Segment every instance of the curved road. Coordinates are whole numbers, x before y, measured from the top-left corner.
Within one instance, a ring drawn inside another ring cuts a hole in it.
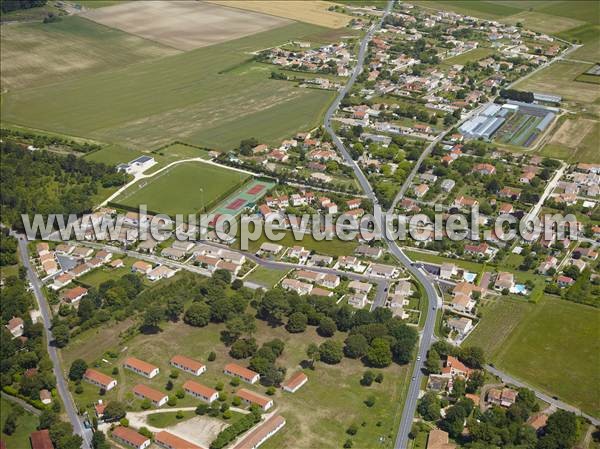
[[[431,313],[427,313],[425,324],[423,328],[418,351],[418,359],[415,363],[412,378],[403,409],[402,417],[394,447],[396,449],[402,449],[407,447],[409,434],[415,413],[423,372],[423,363],[433,338],[437,310],[441,307],[442,302],[438,295],[434,285],[421,270],[413,266],[412,262],[402,251],[395,241],[389,238],[382,231],[382,237],[391,252],[425,288],[429,305],[432,309]],[[353,170],[364,193],[373,201],[375,220],[380,229],[382,229],[382,211],[374,192],[368,180],[360,168],[352,158],[341,140],[335,133],[331,125],[331,120],[345,95],[349,93],[356,79],[362,71],[368,44],[373,35],[381,26],[385,17],[389,14],[394,2],[390,0],[387,5],[384,14],[378,22],[370,28],[360,45],[357,64],[352,73],[348,82],[340,92],[326,113],[324,123],[324,127],[331,136],[334,143],[346,162]]]
[[[92,446],[90,444],[91,438],[91,431],[85,429],[81,421],[70,393],[64,376],[60,358],[56,346],[52,345],[53,338],[51,329],[52,325],[52,317],[49,306],[43,293],[41,287],[41,283],[36,273],[29,260],[28,243],[24,235],[12,234],[18,239],[19,251],[23,265],[27,270],[28,278],[31,285],[41,313],[46,334],[47,346],[47,350],[53,365],[53,370],[56,381],[56,387],[64,405],[66,413],[73,427],[75,433],[79,435],[83,438],[82,449],[88,449]]]

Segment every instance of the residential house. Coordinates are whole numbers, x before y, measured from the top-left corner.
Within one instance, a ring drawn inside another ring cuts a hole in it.
[[[457,318],[452,317],[447,320],[448,327],[454,330],[462,337],[468,334],[468,333],[473,327],[473,323],[471,319],[464,317]]]
[[[504,407],[509,407],[515,403],[518,395],[518,392],[509,388],[497,389],[493,388],[488,391],[487,396],[487,402],[491,404],[498,405]]]
[[[41,389],[39,392],[40,401],[44,404],[47,405],[51,403],[52,401],[52,396],[50,392],[46,389]]]
[[[44,429],[40,430],[34,431],[30,434],[30,439],[31,449],[54,449],[54,447],[48,429]],[[7,446],[4,445],[4,440],[2,440],[3,449],[6,449]]]
[[[422,198],[428,192],[429,188],[430,187],[426,184],[422,184],[415,186],[414,191],[416,197],[418,198]]]
[[[147,276],[149,280],[154,281],[170,278],[175,275],[176,271],[164,265],[160,265],[148,272]]]
[[[259,254],[277,255],[283,248],[283,246],[281,245],[265,242],[266,243],[262,243],[259,249]]]
[[[244,437],[241,440],[235,447],[235,449],[256,449],[268,439],[279,431],[286,423],[285,419],[280,415],[274,415],[266,420],[265,422],[252,430]]]
[[[458,358],[448,355],[443,367],[442,366],[441,375],[444,376],[453,378],[458,376],[466,379],[471,375],[472,370],[464,365]]]
[[[443,263],[440,267],[440,272],[439,277],[443,279],[450,279],[457,275],[458,273],[458,269],[456,265],[451,263]]]
[[[154,435],[154,442],[159,446],[165,449],[203,449],[203,448],[186,440],[167,431],[160,431]]]
[[[186,251],[172,247],[167,247],[169,248],[165,248],[161,251],[161,255],[166,258],[168,258],[174,260],[179,260],[185,257],[186,255]]]
[[[378,247],[372,247],[365,245],[360,245],[355,249],[354,253],[358,255],[358,256],[369,257],[374,259],[378,259],[382,256],[383,252],[382,248]]]
[[[496,168],[492,165],[488,163],[477,163],[479,164],[475,164],[472,171],[481,175],[494,175],[496,172]]]
[[[297,280],[298,279],[293,279],[285,278],[281,283],[282,289],[294,291],[300,295],[310,294],[313,288],[312,284],[305,283]]]
[[[430,431],[427,440],[427,449],[454,449],[458,446],[449,441],[449,437],[448,433],[442,430],[436,428]]]
[[[85,287],[78,286],[64,292],[62,295],[64,301],[70,304],[74,304],[78,302],[82,298],[87,295],[88,291]]]
[[[152,265],[146,262],[138,260],[132,264],[132,272],[136,273],[140,273],[146,275],[152,270]]]
[[[355,280],[349,282],[348,287],[351,291],[358,293],[368,294],[372,288],[373,286],[372,284]]]
[[[559,276],[558,275],[557,282],[560,287],[566,287],[572,285],[575,281],[571,277],[563,275]]]
[[[350,269],[356,272],[359,268],[360,270],[360,265],[359,261],[356,257],[350,256],[340,256],[338,259],[338,267],[341,269]]]
[[[356,292],[356,293],[349,294],[347,298],[348,302],[348,304],[355,308],[360,309],[364,308],[367,303],[367,294],[365,293]]]
[[[24,322],[22,318],[18,317],[12,317],[8,322],[6,326],[6,327],[11,333],[14,339],[22,336],[24,331]]]
[[[189,380],[184,383],[183,388],[186,393],[209,404],[213,402],[218,399],[219,395],[218,391],[214,389],[201,384],[194,381]]]
[[[514,286],[514,274],[507,272],[498,272],[494,286],[495,290],[501,291],[505,289],[511,290]]]

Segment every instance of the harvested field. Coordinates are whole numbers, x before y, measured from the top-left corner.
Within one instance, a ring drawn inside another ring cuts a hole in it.
[[[252,12],[245,12],[204,2],[178,1],[138,1],[87,11],[82,15],[101,24],[127,32],[181,50],[190,50],[232,40],[289,24],[289,20]]]
[[[585,137],[592,129],[595,123],[593,120],[579,118],[575,120],[566,120],[555,133],[549,143],[552,144],[564,145],[570,148],[577,148]]]
[[[109,28],[73,15],[53,24],[29,23],[5,25],[0,28],[0,45],[1,80],[3,88],[10,90],[32,86],[38,86],[64,80],[81,74],[94,73],[117,67],[121,67],[145,60],[176,54],[178,50]]]
[[[225,6],[272,15],[331,28],[340,28],[346,26],[351,18],[350,16],[328,10],[335,3],[318,0],[298,0],[276,1],[246,0],[242,1],[236,0],[208,0],[212,3]]]
[[[525,11],[502,19],[502,21],[511,24],[522,23],[524,27],[532,30],[550,34],[555,34],[580,26],[585,25],[585,22],[571,18],[558,16],[532,11]]]

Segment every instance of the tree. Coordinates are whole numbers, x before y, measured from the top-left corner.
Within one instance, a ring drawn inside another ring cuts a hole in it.
[[[420,400],[417,409],[419,414],[427,421],[436,421],[440,419],[441,413],[441,404],[437,394],[432,391],[428,391]]]
[[[189,306],[184,315],[184,322],[192,326],[199,327],[204,327],[209,323],[211,315],[211,310],[210,306],[204,303],[196,302]]]
[[[538,441],[538,447],[545,448],[553,447],[559,449],[567,449],[572,447],[576,440],[577,434],[577,418],[573,413],[562,410],[559,410],[549,416],[545,429],[545,435]]]
[[[319,347],[320,360],[328,364],[337,364],[342,360],[343,356],[343,347],[341,343],[337,341],[332,340],[328,340],[323,342]]]
[[[77,359],[72,362],[69,372],[69,379],[73,381],[80,381],[85,373],[88,367],[87,363],[82,359]]]
[[[254,338],[250,338],[246,339],[242,339],[235,341],[231,347],[229,354],[234,358],[239,359],[247,358],[253,356],[256,352],[258,348],[256,342]]]
[[[373,384],[374,378],[375,377],[373,372],[369,370],[368,370],[363,373],[363,376],[360,381],[360,384],[364,386],[369,386]]]
[[[97,431],[93,433],[92,438],[92,448],[95,449],[110,449],[110,445],[106,440],[105,434],[101,431]],[[141,430],[140,428],[140,432],[141,434]]]
[[[485,374],[481,371],[478,370],[471,373],[467,382],[466,389],[466,393],[476,393],[478,389],[484,385],[485,378]]]
[[[390,344],[388,340],[381,338],[375,338],[372,342],[370,347],[367,352],[366,357],[367,363],[371,366],[381,368],[386,367],[390,365],[392,361],[392,353],[390,348]]]
[[[226,344],[230,344],[236,341],[241,335],[254,333],[256,329],[256,319],[251,315],[247,314],[243,314],[240,316],[235,316],[226,321],[226,330],[222,332],[222,338]]]
[[[54,339],[54,341],[57,347],[62,348],[66,346],[69,340],[70,336],[69,327],[65,324],[61,324],[53,327],[52,332]]]
[[[142,329],[152,332],[156,332],[159,328],[160,321],[164,318],[164,313],[162,309],[159,305],[153,305],[145,310]]]
[[[306,329],[308,321],[307,317],[304,313],[300,312],[294,312],[289,316],[288,321],[286,325],[286,330],[291,333],[297,333],[304,332]]]
[[[320,360],[320,350],[318,346],[314,343],[310,343],[307,349],[306,353],[308,358],[309,358],[311,367],[312,368],[314,369],[314,363],[319,360]]]
[[[485,357],[483,349],[479,347],[475,346],[470,346],[462,349],[460,356],[461,361],[471,368],[477,369],[481,369],[485,364]]]
[[[337,328],[335,323],[332,318],[327,317],[323,317],[319,322],[319,327],[318,325],[317,331],[321,336],[326,337],[331,337],[334,335]]]
[[[258,312],[260,317],[275,324],[279,324],[285,315],[286,316],[290,311],[290,306],[286,295],[290,295],[281,289],[277,288],[267,291],[264,295],[259,305]]]
[[[427,358],[425,363],[425,367],[430,374],[437,374],[441,372],[441,359],[438,353],[435,349],[431,349],[428,353]]]
[[[3,433],[10,436],[11,435],[15,432],[17,425],[17,417],[15,412],[14,414],[14,410],[11,410],[8,414],[5,421],[3,428]]]
[[[364,356],[367,352],[369,348],[369,345],[364,335],[360,334],[354,334],[356,335],[351,335],[345,340],[344,353],[347,357],[356,359]]]
[[[115,401],[110,401],[107,405],[104,411],[104,419],[108,421],[118,421],[126,416],[126,411],[125,406],[121,402]]]
[[[452,438],[457,438],[461,434],[464,425],[464,421],[467,416],[465,409],[463,407],[455,405],[449,408],[446,412],[445,418],[441,422],[439,427],[449,433]]]
[[[226,284],[230,284],[232,279],[231,274],[229,271],[222,269],[218,269],[214,271],[213,276],[212,274],[213,279],[222,281]]]

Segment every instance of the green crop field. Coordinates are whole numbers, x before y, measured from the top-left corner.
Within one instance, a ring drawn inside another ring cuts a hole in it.
[[[250,59],[252,51],[280,44],[309,35],[317,36],[326,29],[308,24],[296,23],[245,38],[100,73],[82,76],[76,79],[41,87],[12,91],[3,96],[2,109],[3,121],[44,130],[50,130],[76,136],[84,136],[144,150],[150,150],[177,140],[218,149],[231,149],[244,138],[255,137],[264,142],[274,144],[300,130],[312,128],[320,122],[333,93],[319,90],[298,88],[293,83],[269,79],[263,72],[241,74],[229,73],[230,69]]]
[[[177,50],[118,30],[107,27],[77,16],[71,16],[51,24],[35,23],[26,23],[1,27],[0,51],[2,67],[2,83],[4,88],[10,90],[32,87],[36,87],[74,78],[78,76],[119,68],[149,59],[178,54]]]
[[[477,61],[491,55],[495,53],[494,49],[487,47],[479,47],[462,54],[452,57],[445,59],[443,62],[444,65],[451,65],[458,64],[463,65],[468,62]]]
[[[450,10],[460,14],[465,14],[488,19],[496,19],[502,17],[509,16],[521,12],[522,8],[511,5],[503,4],[501,2],[462,0],[428,1],[417,1],[415,4],[435,9],[446,10]]]
[[[141,204],[146,204],[149,211],[153,211],[172,215],[194,213],[199,211],[246,180],[248,175],[231,170],[209,165],[199,162],[189,162],[176,165],[152,177],[141,180],[132,186],[116,199],[115,203],[131,207],[136,207]]]
[[[590,307],[546,296],[537,305],[501,301],[485,310],[480,324],[468,339],[467,344],[481,345],[497,367],[526,382],[551,394],[595,416],[600,416],[600,372],[597,368],[600,363],[600,311]]]
[[[7,448],[30,448],[29,435],[36,430],[39,421],[37,417],[21,409],[21,413],[16,420],[16,431],[11,435],[1,434],[1,440],[5,443]],[[0,401],[0,426],[4,426],[6,418],[13,408],[21,408],[3,398]]]
[[[600,60],[600,25],[586,24],[558,34],[561,38],[572,41],[577,41],[584,46],[570,54],[570,58],[595,62]]]

